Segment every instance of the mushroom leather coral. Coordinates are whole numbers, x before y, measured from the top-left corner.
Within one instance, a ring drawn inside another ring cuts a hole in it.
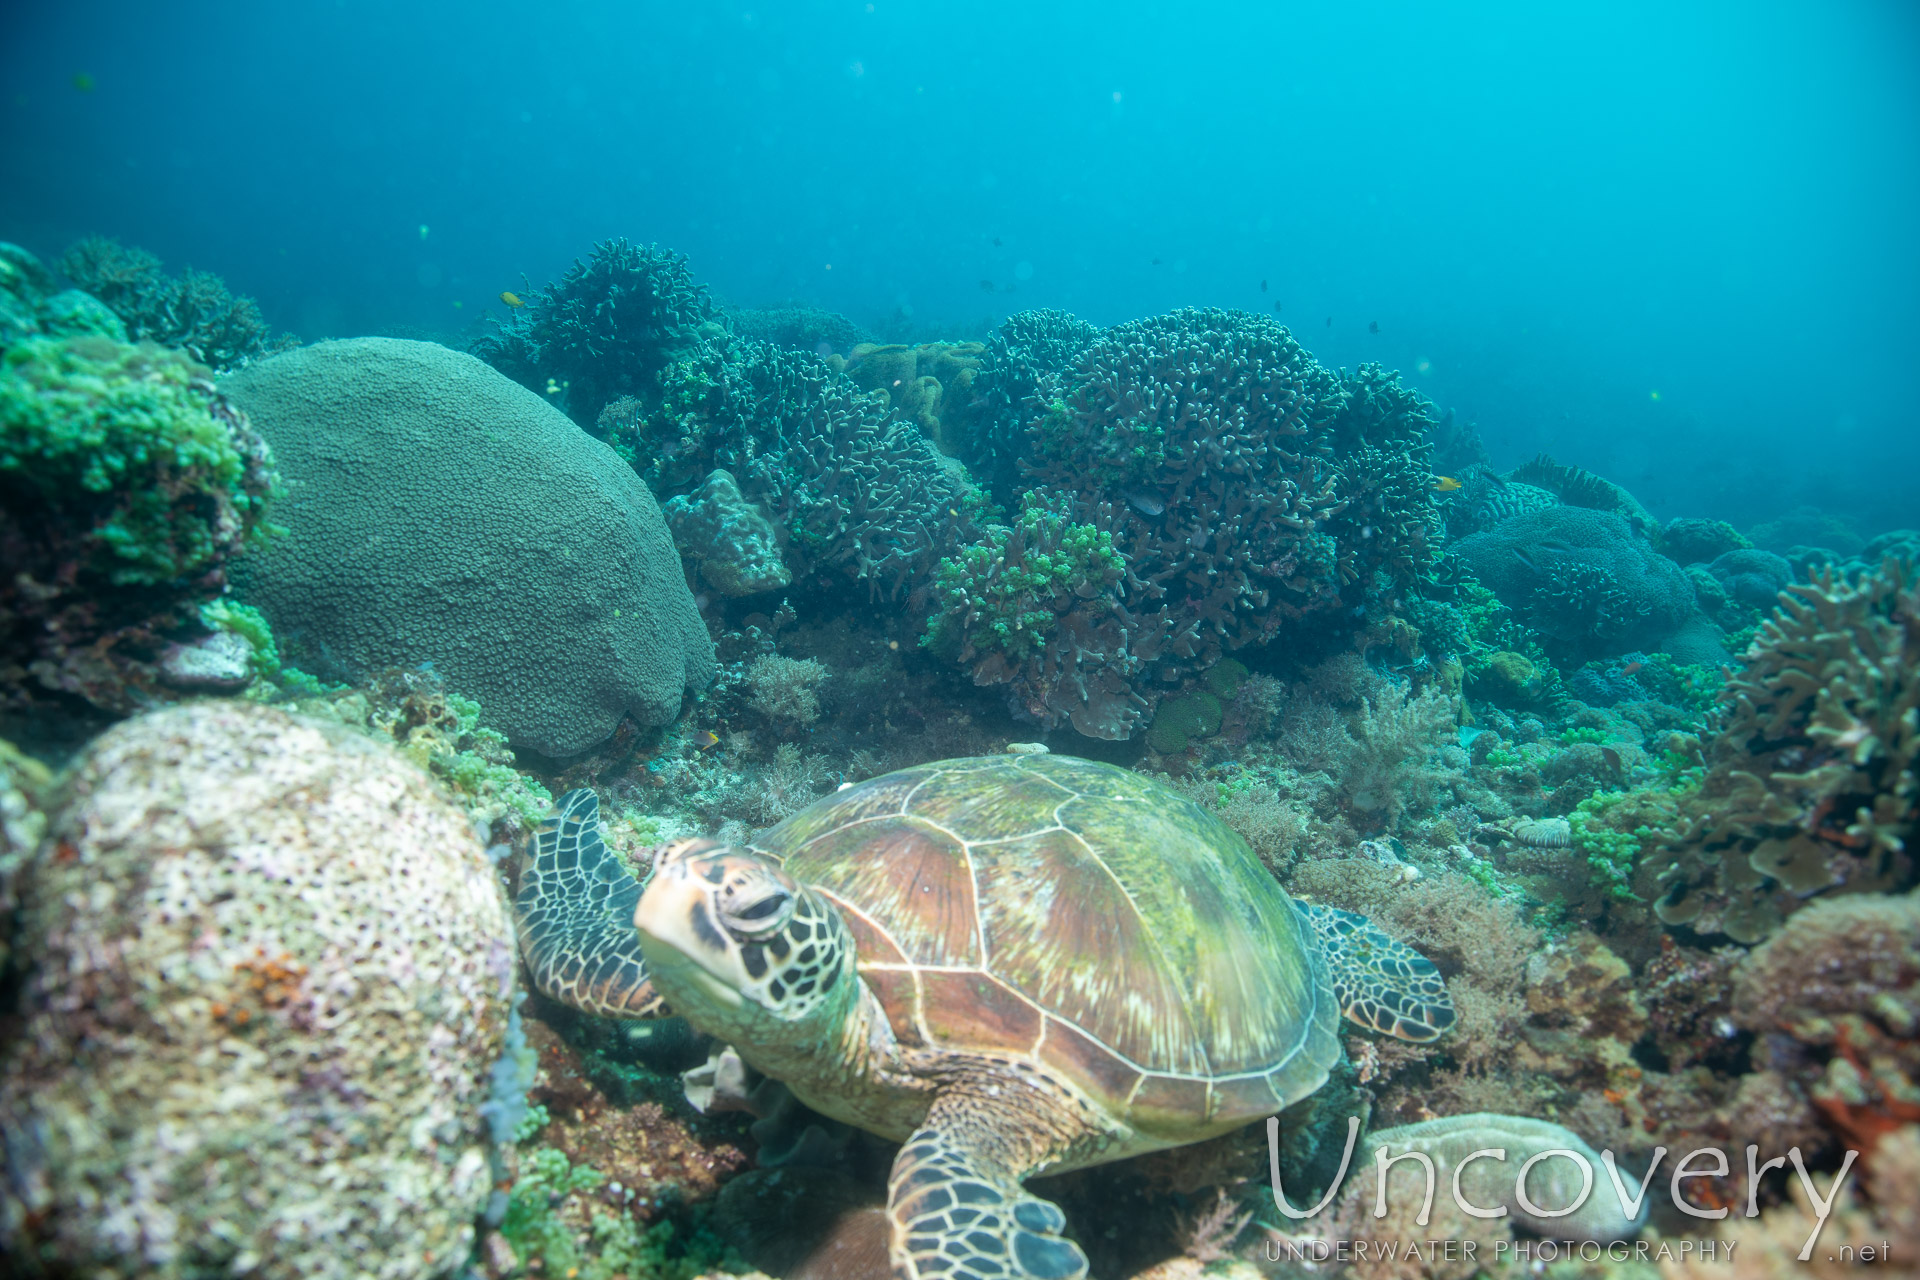
[[[1791,587],[1748,649],[1745,668],[1722,691],[1721,728],[1706,749],[1706,774],[1698,791],[1682,799],[1678,819],[1654,858],[1661,895],[1655,909],[1663,921],[1751,943],[1765,938],[1809,896],[1898,889],[1914,882],[1913,840],[1920,831],[1920,591],[1912,567],[1889,561],[1878,573],[1847,585],[1826,574],[1811,585]]]

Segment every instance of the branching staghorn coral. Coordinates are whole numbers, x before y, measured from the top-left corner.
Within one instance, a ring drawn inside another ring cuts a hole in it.
[[[1722,690],[1720,728],[1706,750],[1706,774],[1698,791],[1682,800],[1679,819],[1652,856],[1661,893],[1655,909],[1664,922],[1749,943],[1761,941],[1807,898],[1820,894],[1889,890],[1912,884],[1915,872],[1912,843],[1920,831],[1920,593],[1913,567],[1890,561],[1878,573],[1849,584],[1826,574],[1810,585],[1790,587],[1746,653],[1746,667]]]

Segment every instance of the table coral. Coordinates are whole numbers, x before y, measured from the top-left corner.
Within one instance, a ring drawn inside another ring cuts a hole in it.
[[[77,694],[106,709],[123,712],[152,701],[153,666],[169,630],[194,623],[194,608],[222,591],[229,563],[260,530],[263,510],[277,483],[270,452],[247,418],[214,388],[210,371],[178,352],[90,337],[28,338],[0,355],[0,557],[9,567],[0,589],[0,683],[19,690],[29,671],[39,687]]]
[[[1915,867],[1910,847],[1920,823],[1920,594],[1909,569],[1891,562],[1878,573],[1849,584],[1826,575],[1810,585],[1791,587],[1747,651],[1745,667],[1722,690],[1719,728],[1706,749],[1706,772],[1698,790],[1685,797],[1656,854],[1660,895],[1655,910],[1666,923],[1749,943],[1760,941],[1813,895],[1893,889],[1912,884]]]
[[[23,928],[35,960],[22,992],[25,1033],[7,1045],[0,1069],[0,1137],[7,1175],[0,1187],[0,1248],[82,1273],[181,1277],[244,1272],[268,1280],[436,1276],[463,1263],[490,1186],[488,1129],[480,1110],[508,1022],[515,964],[511,925],[493,871],[465,817],[423,773],[368,738],[244,702],[170,708],[119,726],[98,739],[65,782],[38,856],[22,878]]]

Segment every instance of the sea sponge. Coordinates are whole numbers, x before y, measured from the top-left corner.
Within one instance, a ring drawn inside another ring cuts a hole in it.
[[[371,671],[431,663],[451,687],[480,701],[488,723],[522,746],[553,757],[574,754],[605,740],[628,714],[642,725],[664,724],[678,716],[684,688],[704,686],[715,671],[712,648],[655,499],[620,459],[542,400],[471,357],[430,343],[370,338],[325,343],[256,362],[228,377],[222,386],[270,439],[295,495],[280,515],[289,532],[247,560],[238,576],[241,596],[264,611],[290,660],[317,674],[353,679]]]
[[[228,564],[255,533],[276,481],[269,450],[241,412],[215,390],[210,371],[177,352],[91,337],[25,339],[0,355],[0,559],[8,568],[0,587],[0,685],[19,685],[30,670],[41,687],[80,694],[108,710],[126,711],[152,699],[152,666],[168,629],[193,624],[195,607],[224,589]]]
[[[1452,548],[1469,570],[1540,636],[1557,657],[1580,660],[1614,655],[1635,648],[1657,648],[1660,640],[1683,625],[1693,613],[1693,587],[1678,565],[1655,551],[1621,514],[1559,505],[1515,516],[1489,530],[1464,538]]]
[[[436,1277],[462,1266],[491,1188],[488,1127],[481,1112],[511,1012],[515,958],[512,925],[491,865],[465,817],[426,775],[368,737],[245,702],[174,707],[117,726],[94,743],[65,782],[40,852],[21,878],[23,933],[34,961],[23,992],[24,1031],[0,1050],[0,1250],[79,1274],[176,1278],[245,1272],[268,1280]]]
[[[1847,585],[1828,575],[1788,590],[1747,651],[1745,666],[1722,690],[1718,729],[1705,751],[1705,774],[1697,790],[1681,798],[1678,817],[1647,864],[1658,868],[1656,913],[1666,922],[1748,943],[1760,941],[1814,894],[1890,890],[1912,885],[1914,840],[1920,835],[1920,593],[1910,568],[1891,561],[1878,573]]]

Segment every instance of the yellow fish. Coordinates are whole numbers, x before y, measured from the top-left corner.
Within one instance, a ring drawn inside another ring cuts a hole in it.
[[[1453,477],[1441,476],[1436,476],[1432,487],[1435,492],[1449,492],[1462,488],[1461,482]]]
[[[525,305],[522,299],[516,294],[511,291],[502,291],[499,296],[501,301],[510,308],[519,308]]]
[[[699,750],[706,751],[717,745],[720,741],[719,735],[711,730],[704,730],[696,734],[694,740]]]

